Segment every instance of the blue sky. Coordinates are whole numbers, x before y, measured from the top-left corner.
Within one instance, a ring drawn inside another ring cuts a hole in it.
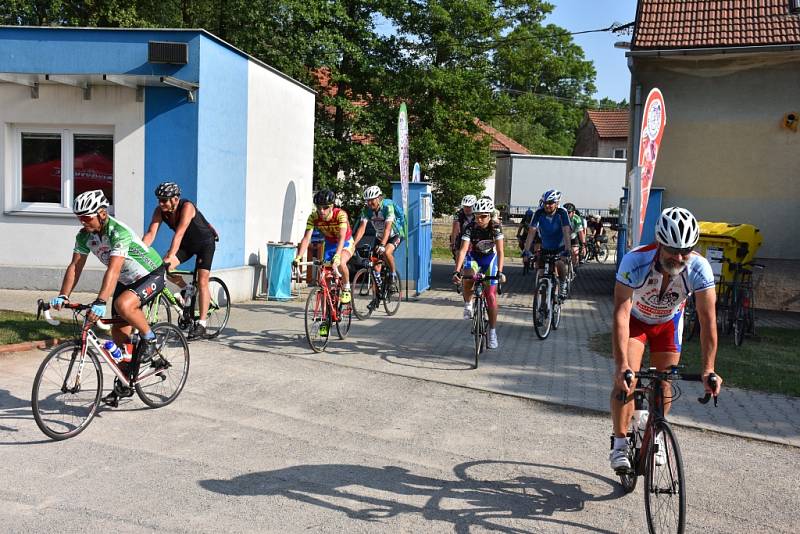
[[[586,58],[593,61],[597,72],[595,98],[609,97],[617,101],[629,98],[630,76],[624,50],[613,48],[615,41],[630,41],[630,35],[617,35],[610,32],[601,32],[573,36],[574,41],[583,48]],[[608,27],[612,22],[627,23],[635,19],[637,0],[549,0],[555,7],[552,14],[545,21],[562,27],[571,32],[590,30]]]

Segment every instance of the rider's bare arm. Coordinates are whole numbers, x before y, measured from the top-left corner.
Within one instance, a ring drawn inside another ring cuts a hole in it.
[[[535,238],[537,232],[537,228],[535,227],[531,227],[527,238],[525,243],[524,250],[526,251],[530,250],[531,245],[533,242]]]
[[[163,219],[162,218],[161,211],[157,206],[154,210],[151,220],[150,225],[147,231],[142,238],[142,240],[147,246],[151,245],[155,238],[161,223]]]
[[[354,243],[359,243],[364,235],[366,229],[367,221],[362,219],[359,223],[354,236]]]
[[[297,257],[301,257],[305,255],[307,249],[314,229],[308,229],[305,233],[302,239],[297,252]]]
[[[111,256],[109,260],[108,266],[102,282],[101,288],[98,294],[98,298],[106,302],[111,299],[118,280],[120,272],[125,260],[125,256]]]
[[[630,316],[634,289],[617,282],[615,286],[614,293],[613,325],[612,332],[612,350],[615,364],[614,379],[617,388],[624,390],[628,395],[630,392],[621,375],[625,370],[629,369],[627,351],[630,334]]]
[[[700,326],[700,337],[703,372],[704,377],[703,382],[707,388],[707,374],[714,372],[717,349],[717,339],[716,316],[715,306],[716,302],[716,294],[714,286],[702,291],[695,292],[694,295],[698,319]],[[718,377],[718,388],[722,382],[721,377]]]
[[[165,257],[171,257],[175,255],[180,248],[183,236],[188,228],[189,225],[196,214],[196,208],[189,202],[185,202],[179,215],[179,219],[176,226],[174,235],[169,249]]]
[[[87,255],[83,255],[78,253],[73,253],[72,260],[67,268],[64,276],[59,294],[62,295],[69,296],[80,278],[82,271],[87,259]]]

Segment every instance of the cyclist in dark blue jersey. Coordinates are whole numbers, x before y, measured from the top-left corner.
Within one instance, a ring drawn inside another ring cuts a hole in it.
[[[525,245],[523,255],[527,257],[531,254],[530,249],[536,235],[540,235],[542,241],[541,250],[542,254],[551,253],[559,253],[566,258],[571,255],[570,242],[571,228],[567,211],[559,206],[561,195],[560,191],[552,189],[547,191],[542,195],[541,206],[534,214],[530,224],[530,230]],[[559,290],[561,298],[566,298],[566,286],[565,282],[567,274],[565,263],[560,259],[556,264],[556,269],[559,280]],[[542,269],[544,267],[541,256],[536,268]]]

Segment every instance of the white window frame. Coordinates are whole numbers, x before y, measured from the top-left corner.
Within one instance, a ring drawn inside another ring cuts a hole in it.
[[[11,129],[11,141],[8,146],[11,152],[12,170],[10,194],[7,198],[5,212],[9,214],[33,215],[72,216],[72,211],[74,184],[74,135],[99,135],[110,136],[115,147],[114,131],[113,127],[48,125],[32,124],[14,125]],[[22,202],[22,133],[43,134],[59,134],[61,138],[61,204],[39,202]],[[114,189],[116,198],[116,171],[114,177]],[[108,209],[113,215],[113,205]]]
[[[626,159],[627,157],[627,148],[613,148],[612,151],[612,158],[617,159]],[[618,151],[622,151],[622,156],[618,158],[616,154],[617,154]]]

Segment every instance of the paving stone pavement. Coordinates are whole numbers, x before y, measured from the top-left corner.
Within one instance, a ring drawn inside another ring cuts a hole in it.
[[[266,355],[278,355],[323,360],[342,365],[529,398],[550,403],[608,412],[613,361],[591,350],[588,341],[594,333],[611,331],[614,264],[588,264],[581,267],[572,297],[563,307],[561,326],[543,341],[536,337],[531,323],[532,275],[523,277],[520,264],[510,264],[504,269],[510,280],[500,298],[500,313],[498,325],[499,349],[482,353],[478,370],[473,368],[473,340],[469,333],[469,322],[462,319],[462,300],[449,283],[450,263],[437,263],[433,265],[432,289],[401,304],[397,316],[389,317],[380,309],[367,321],[354,320],[348,339],[341,340],[333,336],[325,353],[314,354],[307,345],[304,332],[304,294],[289,302],[253,301],[235,306],[228,328],[216,343],[236,351],[262,352]],[[696,399],[702,392],[698,383],[682,383],[683,398],[675,404],[669,418],[674,423],[800,447],[800,399],[724,386],[718,407],[698,403]],[[24,300],[36,301],[29,292],[0,291],[0,308],[21,307]],[[784,314],[767,314],[764,320],[771,324],[800,327],[796,316]]]

